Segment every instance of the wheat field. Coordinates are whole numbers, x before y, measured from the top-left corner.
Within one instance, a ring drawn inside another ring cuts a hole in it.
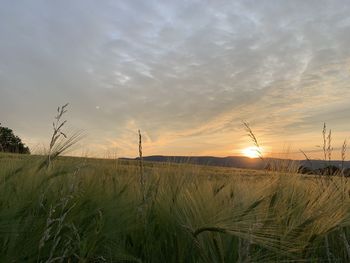
[[[349,188],[345,177],[307,177],[291,172],[254,171],[183,164],[157,163],[144,163],[144,194],[140,185],[140,169],[138,162],[81,158],[59,157],[49,169],[40,168],[44,157],[0,154],[0,262],[348,262],[350,258],[350,248],[348,243],[350,218],[350,207]]]

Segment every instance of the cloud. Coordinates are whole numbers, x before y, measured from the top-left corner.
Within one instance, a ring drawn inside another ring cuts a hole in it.
[[[342,1],[294,1],[277,3],[273,1],[176,1],[172,2],[150,1],[108,1],[102,2],[90,1],[28,2],[22,5],[5,0],[0,11],[0,92],[0,117],[2,122],[11,127],[33,144],[47,140],[50,130],[50,122],[56,106],[68,102],[72,103],[68,118],[72,129],[84,129],[89,135],[86,145],[92,153],[101,154],[112,145],[119,148],[120,155],[135,155],[137,144],[137,128],[142,129],[148,138],[146,143],[150,153],[177,154],[211,154],[229,155],[231,150],[239,147],[246,142],[240,120],[248,120],[268,143],[278,145],[282,140],[293,141],[299,136],[308,136],[306,148],[310,148],[315,143],[314,138],[324,120],[345,133],[350,131],[345,119],[350,110],[346,105],[350,98],[349,79],[349,66],[350,22],[348,16],[350,5]]]

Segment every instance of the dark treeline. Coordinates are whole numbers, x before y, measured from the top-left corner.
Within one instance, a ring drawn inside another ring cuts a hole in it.
[[[18,153],[23,154],[30,154],[30,151],[28,147],[24,144],[20,138],[13,133],[13,130],[7,127],[3,127],[0,122],[0,152]]]

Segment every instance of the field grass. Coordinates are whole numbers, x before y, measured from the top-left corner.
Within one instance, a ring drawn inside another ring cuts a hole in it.
[[[0,154],[0,262],[350,262],[350,248],[347,241],[350,235],[350,193],[346,178],[308,177],[293,173],[270,172],[178,164],[144,163],[145,193],[141,193],[139,168],[137,162],[61,157],[54,161],[49,169],[39,168],[44,157]]]

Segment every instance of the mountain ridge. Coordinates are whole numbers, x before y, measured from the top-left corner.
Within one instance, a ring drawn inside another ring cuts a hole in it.
[[[266,168],[267,163],[279,162],[290,163],[297,163],[301,166],[307,167],[311,169],[318,169],[323,168],[327,166],[335,166],[339,168],[343,167],[344,168],[350,168],[350,161],[333,160],[329,161],[319,160],[315,159],[309,160],[297,160],[278,158],[264,158],[263,160],[259,158],[251,158],[243,156],[228,156],[224,157],[206,156],[185,156],[177,155],[173,156],[161,155],[152,155],[148,156],[144,156],[143,161],[160,162],[183,163],[214,166],[229,167],[239,168],[258,169],[262,169]],[[119,159],[128,160],[138,160],[140,157],[132,158],[123,158],[125,157]]]

